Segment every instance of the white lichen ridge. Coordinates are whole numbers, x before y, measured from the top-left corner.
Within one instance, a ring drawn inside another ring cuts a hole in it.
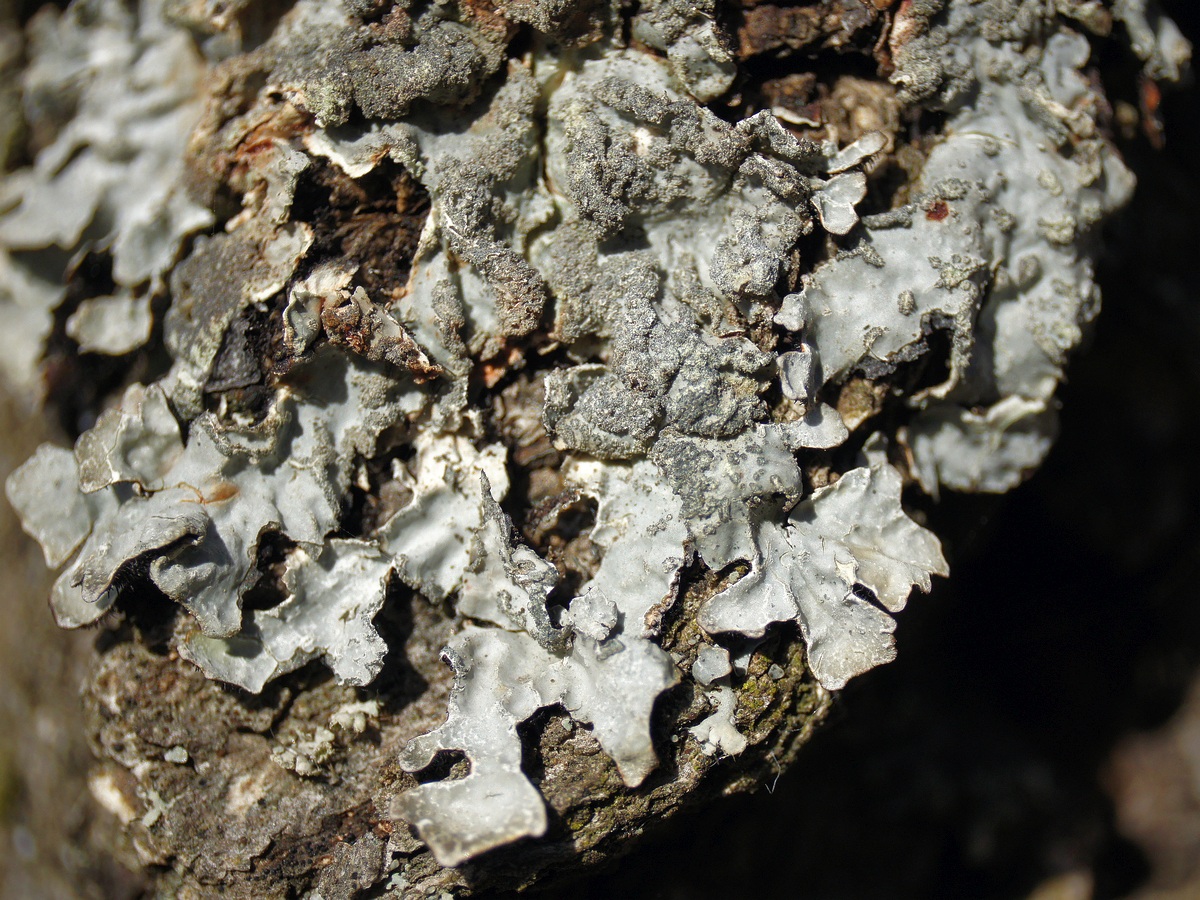
[[[702,105],[730,87],[734,65],[706,2],[644,4],[633,33],[666,59],[600,39],[582,48],[512,60],[491,94],[479,86],[505,64],[505,48],[434,11],[416,16],[412,49],[370,48],[371,65],[396,69],[385,90],[337,67],[312,71],[322,43],[353,27],[342,5],[300,0],[263,51],[278,59],[269,88],[312,114],[319,127],[302,140],[264,145],[240,214],[176,262],[183,238],[210,221],[182,191],[181,155],[194,114],[186,65],[175,83],[157,76],[185,35],[149,10],[140,21],[114,0],[94,0],[51,20],[30,77],[60,64],[54,45],[119,49],[71,70],[84,88],[75,118],[27,171],[6,181],[0,215],[0,271],[7,289],[28,289],[42,341],[63,291],[27,266],[34,248],[79,249],[90,222],[112,227],[94,244],[112,250],[117,293],[80,306],[68,328],[83,349],[120,354],[142,338],[138,317],[170,276],[174,296],[163,327],[173,366],[158,384],[132,386],[70,450],[46,445],[8,479],[7,494],[58,576],[51,607],[66,628],[95,623],[128,588],[146,580],[189,613],[177,636],[179,653],[213,677],[250,690],[319,659],[345,684],[369,685],[389,652],[373,623],[395,581],[454,611],[456,630],[443,654],[455,678],[444,724],[407,744],[400,765],[416,773],[446,750],[466,755],[466,776],[421,784],[394,803],[447,867],[547,828],[545,800],[523,771],[519,726],[540,709],[557,705],[589,729],[631,790],[659,764],[650,729],[656,699],[685,676],[707,692],[714,711],[686,733],[707,754],[743,752],[735,690],[744,666],[721,645],[745,647],[782,622],[801,630],[812,675],[828,691],[895,656],[893,615],[948,568],[937,538],[903,511],[903,475],[888,462],[888,434],[864,434],[866,463],[808,494],[799,460],[844,444],[848,425],[823,398],[854,373],[880,378],[927,352],[933,331],[949,334],[949,378],[911,398],[913,420],[897,445],[924,489],[1008,490],[1042,460],[1054,432],[1054,389],[1097,304],[1092,262],[1098,225],[1129,196],[1131,177],[1096,128],[1098,98],[1082,74],[1089,45],[1054,13],[1087,17],[1075,0],[925,0],[901,6],[892,35],[895,81],[910,98],[949,114],[907,206],[860,221],[868,164],[888,143],[873,133],[844,148],[798,140],[769,112],[730,125]],[[540,373],[545,431],[564,457],[565,488],[596,503],[589,537],[601,558],[574,596],[563,596],[558,568],[525,541],[504,510],[513,465],[470,401],[473,370],[549,320],[562,366]],[[427,190],[431,206],[407,282],[389,299],[370,295],[336,259],[306,264],[316,233],[288,217],[301,173],[319,157],[356,179],[391,159]],[[273,296],[282,302],[281,334],[296,366],[256,418],[207,408],[218,361],[227,331]],[[413,459],[391,472],[404,502],[361,537],[338,536],[350,487],[383,434],[403,433]],[[688,564],[738,577],[700,606],[699,623],[709,637],[686,676],[661,645]],[[1177,75],[1186,51],[1172,25],[1129,0],[1115,7],[1152,72]],[[259,581],[260,547],[274,533],[288,539],[279,606],[243,611],[243,599]],[[799,239],[817,231],[842,248],[784,298],[777,289]],[[518,13],[535,28],[553,33],[566,9],[530,2]],[[280,749],[279,762],[306,776],[319,770],[305,748]],[[136,152],[118,155],[119,136],[96,122],[137,130]],[[338,321],[359,323],[361,341],[338,340]],[[249,257],[255,266],[234,285],[231,260]],[[355,107],[371,124],[349,124]]]

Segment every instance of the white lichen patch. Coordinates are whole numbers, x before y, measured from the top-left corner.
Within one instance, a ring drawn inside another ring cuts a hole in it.
[[[892,613],[901,611],[913,586],[929,591],[931,574],[949,574],[937,539],[906,516],[900,506],[901,477],[891,466],[854,469],[794,508],[785,523],[763,522],[758,531],[758,554],[751,571],[732,586],[712,597],[700,611],[699,622],[709,633],[736,632],[749,636],[762,636],[771,623],[792,620],[798,622],[809,650],[809,666],[822,685],[829,690],[841,689],[850,678],[895,657]],[[869,589],[883,609],[855,593],[856,584]]]
[[[288,743],[278,745],[272,749],[271,760],[282,768],[304,778],[316,777],[322,774],[323,768],[333,757],[335,750],[335,733],[327,728],[318,727],[311,734],[294,736]]]
[[[730,674],[732,670],[729,653],[725,648],[716,646],[706,645],[701,647],[693,664],[691,670],[692,677],[702,686],[708,687],[718,680]]]
[[[913,454],[925,488],[935,492],[938,482],[958,490],[1004,491],[1018,483],[1042,460],[1054,436],[1054,396],[1068,355],[1099,308],[1092,263],[1099,223],[1128,200],[1133,179],[1097,126],[1098,97],[1082,70],[1091,53],[1085,37],[1059,28],[1032,52],[1024,40],[1028,10],[1018,17],[1004,0],[953,5],[935,40],[970,49],[943,61],[930,38],[916,39],[900,53],[901,66],[893,80],[908,85],[939,70],[954,84],[945,136],[926,159],[910,205],[869,219],[855,244],[805,278],[803,291],[786,300],[776,322],[804,334],[818,350],[825,380],[838,380],[857,367],[881,373],[910,358],[934,329],[949,332],[952,348],[948,378],[911,401],[929,410],[914,425]],[[1174,25],[1163,19],[1161,42],[1151,40],[1142,4],[1126,4],[1123,13],[1145,47],[1138,52],[1161,67],[1186,56],[1170,33]],[[1020,425],[1014,428],[1013,405],[1021,407]]]
[[[1039,466],[1050,448],[1057,431],[1057,410],[1043,402],[1030,400],[1012,394],[981,412],[942,403],[921,415],[901,436],[912,449],[915,475],[924,489],[936,498],[940,484],[958,491],[1002,493],[1015,487]]]
[[[521,769],[521,743],[516,727],[540,708],[561,703],[575,720],[591,725],[598,742],[616,763],[626,785],[638,786],[658,763],[650,733],[650,716],[656,696],[676,681],[676,673],[668,655],[648,640],[612,638],[601,644],[579,635],[568,653],[549,652],[528,634],[468,626],[443,653],[456,675],[446,724],[408,744],[401,757],[401,766],[412,772],[427,766],[440,750],[462,750],[471,762],[471,773],[459,779],[425,784],[396,798],[395,813],[413,823],[443,865],[455,865],[489,849],[523,837],[541,835],[546,829],[545,801]]]
[[[508,487],[504,447],[494,444],[477,451],[467,438],[454,435],[439,435],[430,428],[416,439],[415,476],[407,476],[412,492],[412,501],[396,513],[380,528],[378,540],[395,561],[398,573],[403,580],[433,599],[443,599],[459,588],[471,562],[471,547],[476,532],[484,522],[484,499],[480,489],[481,477],[486,479],[493,496],[503,499]]]
[[[329,721],[329,728],[338,731],[353,735],[360,735],[376,723],[380,712],[380,705],[378,700],[364,700],[344,704],[331,715]]]
[[[258,693],[271,679],[296,669],[314,659],[322,658],[343,684],[368,685],[380,671],[388,648],[373,627],[373,619],[384,603],[393,561],[374,544],[358,540],[331,538],[315,558],[299,547],[288,558],[283,578],[289,596],[276,607],[256,611],[244,621],[240,633],[232,638],[211,637],[202,633],[192,634],[180,645],[180,653],[214,677]]]
[[[189,135],[200,114],[199,84],[207,66],[185,30],[166,21],[162,2],[143,3],[136,12],[120,0],[92,0],[73,4],[64,11],[41,10],[31,25],[23,87],[26,118],[55,138],[38,153],[31,167],[8,176],[0,185],[0,252],[29,264],[23,271],[41,283],[32,291],[21,290],[6,279],[0,289],[1,306],[23,308],[38,321],[31,330],[5,329],[4,355],[32,361],[28,347],[38,351],[49,332],[50,312],[63,297],[59,285],[72,255],[98,247],[111,255],[113,293],[84,300],[68,319],[67,331],[85,353],[124,354],[145,342],[151,331],[150,298],[163,290],[165,278],[187,236],[212,224],[212,212],[190,198],[184,182],[184,153]],[[7,367],[24,389],[32,385],[34,368],[20,369],[10,363]]]
[[[254,628],[245,636],[239,599],[255,582],[258,543],[268,530],[281,530],[308,552],[318,554],[340,518],[339,499],[348,486],[352,458],[372,446],[376,435],[415,407],[418,395],[342,355],[313,362],[314,388],[307,393],[280,392],[265,423],[247,428],[230,427],[209,413],[193,421],[186,446],[155,389],[129,391],[121,408],[109,411],[77,444],[75,476],[61,451],[47,447],[9,481],[15,504],[28,506],[27,526],[41,541],[49,559],[60,560],[84,539],[77,554],[55,585],[51,603],[60,622],[70,628],[90,623],[103,614],[117,598],[130,567],[144,567],[158,588],[190,610],[206,637],[260,640]],[[366,652],[347,636],[322,649],[361,655],[358,662],[347,661],[347,671],[364,678],[380,648]],[[307,628],[331,614],[320,604],[315,611],[295,610],[280,614]],[[49,522],[33,498],[48,496],[51,491],[62,521]],[[305,654],[304,639],[275,662],[286,667]],[[381,601],[376,598],[353,608],[369,620]],[[270,675],[230,677],[261,686]],[[381,594],[378,575],[372,595]],[[298,575],[295,588],[307,591]],[[26,475],[45,471],[32,482]]]
[[[721,685],[707,695],[710,702],[715,709],[708,717],[689,729],[690,735],[701,744],[702,751],[710,756],[719,753],[729,756],[736,756],[743,752],[747,745],[747,739],[736,729],[735,716],[737,705],[736,692],[728,685]]]
[[[128,388],[119,406],[102,412],[93,427],[78,439],[74,454],[79,468],[79,489],[87,495],[116,484],[137,484],[141,490],[152,492],[165,488],[164,479],[184,451],[180,429],[164,392],[156,385],[146,388],[136,384]]]
[[[138,817],[138,809],[135,804],[138,798],[130,793],[124,785],[120,784],[115,773],[110,770],[93,771],[88,778],[89,793],[100,806],[111,814],[123,825],[127,825]]]
[[[568,634],[553,626],[547,606],[548,597],[559,579],[557,569],[526,546],[514,539],[512,522],[500,508],[492,494],[486,474],[481,473],[482,522],[476,527],[471,544],[470,567],[463,580],[456,607],[461,614],[531,635],[547,649],[562,649]]]
[[[679,501],[657,475],[654,465],[641,461],[631,466],[592,461],[575,463],[566,469],[567,483],[599,501],[595,525],[590,533],[592,541],[605,551],[597,573],[582,588],[570,607],[580,616],[584,607],[600,610],[606,602],[612,604],[621,625],[616,632],[633,637],[647,637],[656,630],[649,618],[657,610],[660,614],[672,602],[680,570],[684,563],[686,534]]]
[[[83,300],[67,320],[66,332],[79,346],[80,352],[91,352],[117,356],[127,353],[141,346],[149,339],[153,324],[150,296],[136,297],[118,294]]]
[[[701,686],[706,689],[705,696],[713,708],[713,712],[697,724],[688,729],[689,734],[700,743],[703,752],[710,757],[719,753],[730,757],[741,754],[747,748],[747,739],[737,728],[735,718],[738,706],[737,694],[730,683],[734,670],[729,651],[723,647],[707,644],[700,647],[691,668],[691,677]]]
[[[670,657],[652,639],[651,611],[672,601],[686,534],[672,511],[671,491],[655,494],[649,462],[630,467],[596,462],[570,468],[568,478],[581,492],[603,497],[591,538],[606,551],[600,568],[561,617],[562,631],[553,625],[545,604],[557,580],[557,570],[511,537],[511,524],[492,501],[486,476],[483,481],[484,521],[478,529],[460,601],[463,613],[498,624],[509,631],[468,627],[445,651],[455,673],[455,687],[447,724],[409,744],[401,761],[410,771],[427,765],[438,750],[462,750],[471,762],[471,773],[462,779],[425,785],[397,799],[396,810],[413,824],[447,866],[519,837],[540,835],[545,827],[544,802],[520,769],[521,745],[515,727],[541,708],[559,703],[577,720],[589,725],[629,786],[639,785],[658,763],[650,734],[650,718],[656,697],[678,679]],[[508,809],[481,818],[476,812],[487,797],[502,797]]]
[[[101,513],[107,494],[97,497],[84,494],[80,488],[78,463],[70,451],[44,443],[35,454],[9,476],[6,485],[8,499],[19,514],[24,530],[40,544],[48,566],[56,568],[69,559],[88,536],[93,522]]]
[[[67,291],[59,282],[57,270],[44,271],[47,267],[40,260],[23,258],[23,254],[9,252],[0,242],[0,307],[4,312],[7,325],[0,361],[0,375],[13,393],[28,399],[40,396],[41,392],[38,375],[38,364],[44,349],[44,340],[53,327],[54,312]]]
[[[140,824],[145,828],[153,828],[170,810],[177,801],[177,797],[170,800],[164,799],[160,793],[153,788],[139,789],[138,795],[144,802],[146,810],[140,820]]]

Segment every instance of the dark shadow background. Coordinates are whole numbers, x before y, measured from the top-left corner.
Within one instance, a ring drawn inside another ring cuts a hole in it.
[[[690,818],[678,820],[632,855],[581,883],[544,890],[538,897],[607,898],[898,898],[1123,897],[1155,887],[1174,888],[1173,897],[1200,897],[1200,843],[1174,869],[1193,867],[1194,881],[1168,885],[1152,863],[1165,849],[1136,843],[1121,833],[1111,787],[1113,755],[1131,736],[1159,729],[1176,714],[1200,666],[1200,273],[1200,104],[1194,86],[1164,91],[1165,144],[1160,152],[1141,134],[1120,146],[1141,181],[1133,206],[1110,227],[1100,273],[1105,305],[1092,341],[1073,362],[1064,388],[1061,438],[1046,465],[1026,486],[1003,498],[953,497],[933,512],[932,528],[945,539],[955,573],[928,597],[916,597],[899,621],[899,661],[856,681],[841,695],[833,719],[773,790],[721,802]],[[1107,86],[1110,98],[1138,102],[1130,60],[1108,60],[1104,67],[1128,80]],[[1193,43],[1200,45],[1200,3],[1164,3]],[[1200,800],[1192,823],[1200,834]]]

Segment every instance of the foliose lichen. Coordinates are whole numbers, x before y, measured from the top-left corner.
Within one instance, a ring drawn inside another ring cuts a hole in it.
[[[188,35],[165,21],[156,3],[136,13],[119,2],[77,2],[61,13],[47,7],[34,17],[29,26],[29,62],[23,72],[22,95],[24,117],[44,143],[31,166],[7,176],[0,191],[0,267],[6,272],[0,296],[25,327],[8,330],[3,352],[7,377],[29,390],[30,375],[50,333],[53,309],[62,301],[64,273],[78,264],[76,256],[85,250],[103,253],[111,265],[111,285],[105,294],[82,298],[65,323],[67,333],[83,351],[120,356],[138,347],[151,336],[151,302],[164,291],[165,278],[187,236],[213,224],[212,212],[190,198],[184,184],[184,151],[190,130],[198,119],[203,60]]]
[[[1077,24],[1098,28],[1104,9],[1078,0],[913,0],[889,13],[890,83],[908,108],[941,112],[945,125],[922,141],[920,171],[894,198],[872,198],[873,178],[899,140],[894,132],[832,136],[765,109],[708,106],[737,83],[737,55],[713,4],[643,3],[624,42],[621,9],[582,2],[395,4],[298,0],[259,46],[238,54],[234,12],[96,0],[35,18],[24,95],[29,119],[55,129],[28,168],[7,176],[0,199],[0,270],[5,290],[37,320],[8,361],[27,384],[56,309],[80,352],[123,355],[147,340],[157,321],[169,360],[148,384],[131,383],[68,448],[46,445],[8,479],[8,496],[60,575],[50,604],[64,627],[91,625],[135,594],[183,609],[171,646],[210,677],[253,692],[317,659],[343,684],[368,686],[393,652],[374,621],[400,586],[425,598],[452,633],[442,654],[453,675],[443,724],[406,742],[398,767],[419,773],[445,751],[466,755],[469,773],[412,784],[392,798],[391,814],[412,824],[444,867],[548,829],[544,795],[527,771],[523,725],[548,708],[587,729],[632,790],[660,765],[655,704],[682,683],[700,700],[681,734],[708,755],[744,753],[752,738],[738,700],[757,647],[786,622],[800,630],[809,673],[828,692],[895,656],[893,615],[948,568],[938,539],[904,509],[904,488],[1008,491],[1040,463],[1054,437],[1055,393],[1068,357],[1099,307],[1092,269],[1101,223],[1127,200],[1134,183],[1100,126],[1102,97],[1084,72],[1091,51]],[[1178,77],[1188,49],[1170,22],[1133,0],[1113,7],[1152,76]],[[335,733],[324,726],[274,754],[290,771],[316,778]],[[113,284],[104,296],[79,293],[68,256],[104,254]],[[508,45],[522,27],[533,31],[520,57]],[[701,577],[710,587],[692,604],[680,598]],[[923,365],[940,374],[912,387],[911,373]],[[50,103],[70,83],[69,110]]]

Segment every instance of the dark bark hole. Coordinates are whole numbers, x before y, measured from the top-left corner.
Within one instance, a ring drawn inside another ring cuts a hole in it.
[[[360,284],[375,302],[386,303],[404,289],[408,281],[412,261],[429,209],[429,197],[425,189],[397,164],[385,161],[360,179],[353,179],[331,164],[315,160],[299,179],[291,212],[292,220],[309,223],[314,230],[314,241],[306,259],[309,270],[321,262],[334,259],[357,268],[355,283]]]
[[[459,780],[466,777],[471,771],[471,765],[469,760],[463,752],[458,750],[441,750],[434,757],[430,764],[424,768],[412,773],[418,782],[424,784],[435,782]]]

